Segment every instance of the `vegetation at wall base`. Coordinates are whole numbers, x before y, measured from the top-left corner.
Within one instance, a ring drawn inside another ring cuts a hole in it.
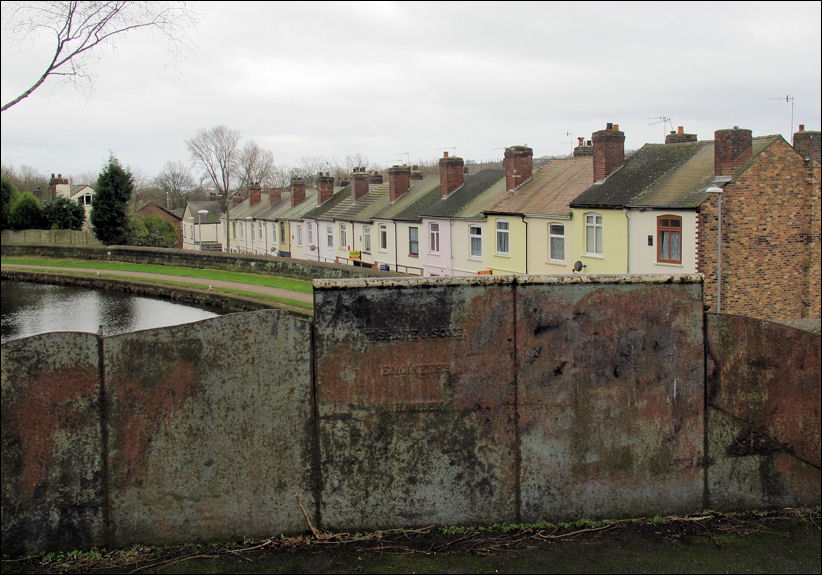
[[[285,572],[339,573],[370,572],[470,573],[493,572],[713,572],[720,567],[725,572],[819,572],[820,507],[788,509],[725,514],[710,509],[695,515],[592,521],[582,519],[570,522],[523,524],[498,524],[481,527],[452,526],[386,530],[367,533],[330,533],[311,529],[296,535],[277,534],[265,539],[242,538],[232,541],[156,546],[142,543],[115,549],[94,548],[53,551],[34,556],[2,558],[2,573],[38,573],[139,572],[144,573]]]

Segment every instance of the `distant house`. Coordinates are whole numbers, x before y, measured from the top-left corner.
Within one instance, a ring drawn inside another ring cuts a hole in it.
[[[151,201],[136,211],[141,214],[149,214],[157,216],[171,223],[177,231],[178,241],[174,247],[178,249],[183,249],[183,227],[182,222],[184,215],[184,210],[174,210],[165,208]]]
[[[219,211],[219,202],[215,200],[208,201],[192,201],[188,202],[182,216],[183,250],[205,250],[222,251],[221,240],[224,236],[223,226],[220,219],[222,215]]]
[[[68,178],[64,178],[62,174],[58,174],[55,178],[55,174],[51,174],[51,177],[49,185],[50,189],[49,200],[53,200],[62,197],[66,198],[83,206],[85,213],[85,218],[83,226],[83,230],[90,231],[90,215],[94,193],[94,189],[87,185],[70,185]]]

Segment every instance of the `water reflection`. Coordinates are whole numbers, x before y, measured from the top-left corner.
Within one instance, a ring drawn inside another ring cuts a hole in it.
[[[0,343],[42,333],[61,331],[97,332],[102,327],[104,334],[109,335],[192,322],[221,315],[215,311],[191,307],[167,301],[125,294],[121,292],[3,280],[0,295],[2,302],[2,318],[0,322]]]

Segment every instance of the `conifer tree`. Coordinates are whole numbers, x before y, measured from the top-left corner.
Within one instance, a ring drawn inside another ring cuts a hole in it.
[[[134,179],[129,170],[123,168],[115,157],[111,156],[107,164],[99,174],[96,191],[92,201],[92,207],[90,218],[93,233],[104,245],[127,244],[129,234],[128,218],[127,211],[128,203],[134,190]]]

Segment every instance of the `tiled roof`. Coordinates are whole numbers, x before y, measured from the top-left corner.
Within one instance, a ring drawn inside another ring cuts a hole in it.
[[[486,169],[472,175],[465,176],[463,185],[445,198],[441,198],[441,186],[435,187],[396,215],[393,219],[408,221],[416,221],[426,217],[442,218],[457,217],[468,217],[471,211],[476,214],[480,213],[484,206],[475,202],[478,196],[505,178],[505,172],[501,169]]]
[[[507,191],[502,198],[486,209],[486,213],[509,213],[527,215],[567,215],[570,210],[570,202],[591,185],[593,177],[593,158],[589,156],[574,158],[561,158],[553,159],[536,170],[531,178],[514,191]]]
[[[423,180],[411,180],[409,190],[393,202],[389,203],[380,210],[373,214],[372,219],[392,220],[397,219],[398,214],[402,213],[422,198],[436,190],[439,196],[439,184],[440,182],[439,173],[434,174],[428,174]]]
[[[337,194],[322,205],[313,209],[304,216],[305,218],[329,221],[370,221],[372,215],[388,204],[390,198],[389,183],[369,184],[369,192],[355,201],[350,187],[343,193]]]
[[[708,196],[704,191],[714,183],[714,141],[704,141],[669,144],[647,144],[626,160],[625,165],[612,174],[602,183],[592,185],[571,202],[571,207],[600,207],[604,208],[639,207],[695,208]],[[753,137],[751,161],[779,136]],[[737,177],[747,169],[750,162],[737,172]]]

